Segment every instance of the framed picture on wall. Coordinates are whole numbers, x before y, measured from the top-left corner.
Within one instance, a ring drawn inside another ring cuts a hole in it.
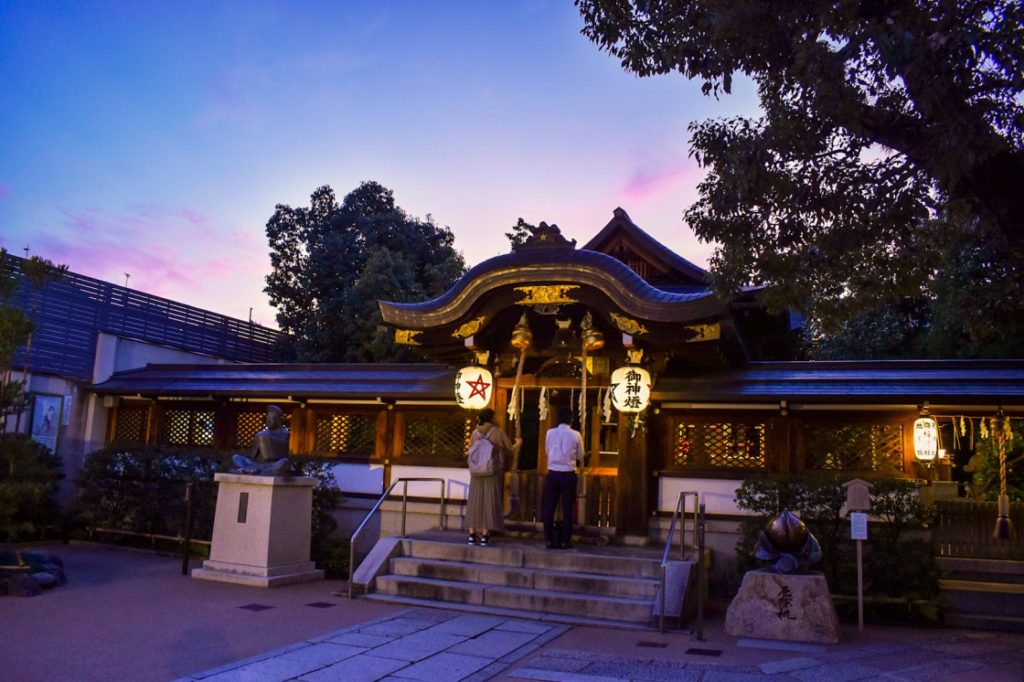
[[[56,452],[61,425],[62,403],[63,397],[59,395],[43,394],[33,394],[31,430],[30,434],[32,438],[46,447],[51,453]]]

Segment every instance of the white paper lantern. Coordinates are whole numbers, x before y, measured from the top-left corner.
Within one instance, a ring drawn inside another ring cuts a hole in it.
[[[921,462],[930,463],[935,459],[938,449],[938,427],[936,421],[930,417],[920,417],[914,423],[914,441],[915,455]]]
[[[616,369],[611,376],[611,403],[619,412],[633,413],[642,411],[649,405],[651,390],[651,378],[649,372],[641,367],[633,366],[627,366]]]
[[[480,410],[490,405],[493,388],[493,377],[490,371],[485,368],[477,366],[465,366],[456,373],[454,386],[456,400],[460,407],[471,410]]]

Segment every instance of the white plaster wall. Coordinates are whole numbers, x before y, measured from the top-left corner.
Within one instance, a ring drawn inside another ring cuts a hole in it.
[[[344,493],[355,494],[366,494],[379,495],[383,493],[384,469],[381,464],[371,463],[338,463],[333,466],[333,471],[338,488]]]
[[[741,485],[742,479],[718,479],[663,477],[659,480],[658,511],[672,513],[675,509],[679,492],[684,491],[695,491],[700,493],[700,501],[704,503],[707,514],[732,514],[747,515],[748,513],[737,508],[735,501],[735,492]],[[688,509],[692,503],[688,500],[686,504]]]
[[[445,482],[445,490],[446,498],[450,500],[467,500],[470,475],[466,467],[442,467],[408,466],[397,465],[392,467],[391,474],[392,483],[400,478],[442,478]],[[438,498],[440,490],[440,484],[434,480],[423,482],[412,482],[408,484],[409,497],[417,497]],[[401,495],[404,486],[399,485],[395,490],[395,494]]]
[[[208,355],[190,352],[136,340],[124,338],[101,332],[97,338],[97,349],[94,363],[93,382],[98,383],[106,380],[115,372],[141,368],[151,363],[168,364],[235,364],[223,359]]]

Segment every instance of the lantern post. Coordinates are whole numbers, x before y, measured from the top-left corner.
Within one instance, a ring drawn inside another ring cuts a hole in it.
[[[913,430],[914,450],[916,459],[924,466],[927,473],[926,477],[929,483],[932,479],[932,467],[938,452],[939,438],[937,421],[928,414],[927,403],[921,410],[919,418],[915,420]]]

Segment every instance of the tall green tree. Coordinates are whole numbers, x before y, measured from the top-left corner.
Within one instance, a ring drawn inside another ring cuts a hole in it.
[[[287,347],[282,349],[282,358],[308,362],[360,362],[417,360],[414,350],[394,344],[389,335],[380,333],[382,322],[377,300],[418,301],[436,297],[449,288],[466,270],[462,255],[454,249],[454,238],[449,228],[437,225],[428,215],[425,221],[412,217],[396,205],[392,191],[373,181],[363,183],[339,202],[330,186],[319,187],[311,194],[309,207],[277,206],[266,227],[273,271],[267,278],[266,292],[277,311],[277,322],[287,338]]]
[[[855,348],[858,331],[892,323],[895,314],[916,329],[912,343],[899,346],[942,355],[998,355],[1006,352],[1004,340],[1023,333],[1020,285],[1024,275],[1024,152],[1024,6],[1017,0],[859,0],[784,2],[751,0],[575,0],[585,21],[584,34],[640,77],[675,72],[702,81],[705,95],[729,93],[735,73],[745,74],[756,83],[763,116],[704,121],[691,126],[691,153],[709,172],[685,218],[700,238],[720,244],[711,262],[715,286],[727,294],[748,283],[771,285],[762,299],[772,308],[797,307],[807,312],[819,337],[844,334]]]

